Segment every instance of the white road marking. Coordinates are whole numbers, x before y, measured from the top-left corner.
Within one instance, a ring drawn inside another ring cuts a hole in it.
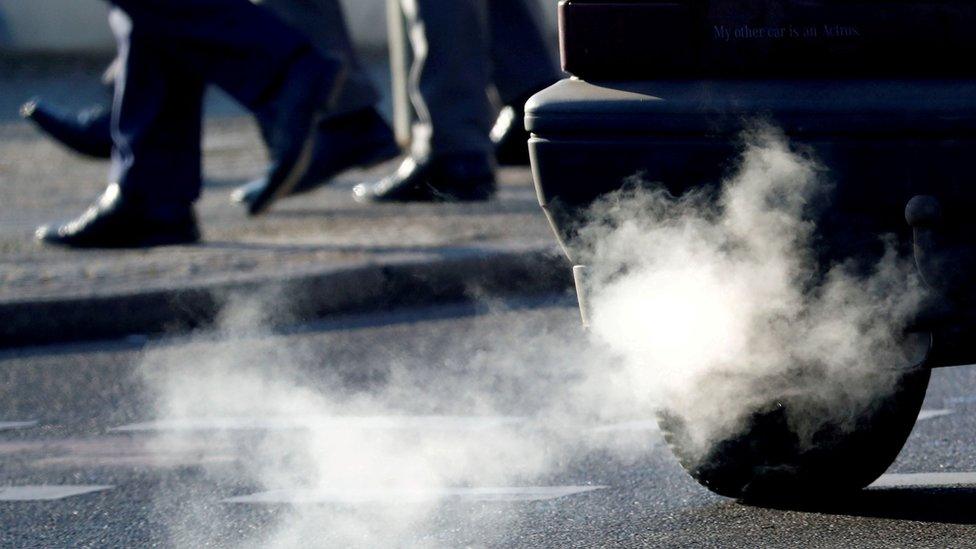
[[[186,454],[164,455],[148,453],[144,454],[111,456],[87,455],[46,457],[35,460],[32,465],[36,467],[111,467],[134,468],[155,468],[160,469],[233,464],[239,459],[232,455],[204,455]]]
[[[930,410],[921,410],[917,419],[920,421],[931,419],[948,415],[952,414],[954,410],[948,409],[932,409]]]
[[[900,474],[888,474],[884,475],[874,482],[870,487],[940,487],[966,485],[976,485],[976,472],[945,472],[943,473],[922,473]]]
[[[607,486],[544,486],[540,487],[498,487],[462,488],[396,489],[330,490],[301,489],[275,490],[224,499],[224,503],[267,504],[318,504],[423,503],[447,500],[469,502],[512,502],[549,500],[603,489]]]
[[[953,397],[946,399],[945,403],[954,404],[971,404],[976,403],[976,395],[967,395],[965,396]]]
[[[241,449],[225,437],[213,437],[202,434],[182,437],[177,440],[161,442],[157,436],[117,435],[62,439],[0,440],[0,462],[6,456],[17,454],[33,458],[32,465],[36,467],[145,467],[164,468],[229,463],[237,461],[241,455]]]
[[[658,431],[659,428],[656,420],[639,420],[603,425],[589,429],[588,432],[593,433],[614,433],[632,431]]]
[[[14,422],[0,422],[0,431],[20,429],[28,428],[36,426],[38,423],[38,421],[18,421]]]
[[[10,502],[43,501],[57,500],[69,497],[112,489],[114,486],[102,485],[35,485],[31,486],[0,487],[0,501]]]
[[[113,432],[203,431],[323,429],[348,430],[393,430],[466,431],[490,429],[516,425],[524,422],[526,418],[503,416],[301,416],[271,416],[269,417],[211,417],[167,419],[123,425],[109,430]]]

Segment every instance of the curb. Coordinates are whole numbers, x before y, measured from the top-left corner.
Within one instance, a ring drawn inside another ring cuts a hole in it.
[[[0,348],[118,338],[139,334],[177,333],[213,325],[226,305],[240,299],[276,297],[275,305],[263,320],[272,325],[299,323],[337,314],[369,312],[398,307],[429,305],[451,301],[564,292],[572,287],[572,274],[567,261],[553,250],[532,250],[523,252],[486,251],[432,260],[368,265],[319,271],[272,279],[267,278],[178,288],[98,296],[0,303]]]

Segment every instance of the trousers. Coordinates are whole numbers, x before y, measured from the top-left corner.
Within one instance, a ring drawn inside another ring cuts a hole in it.
[[[292,59],[314,47],[322,54],[341,58],[350,66],[346,82],[332,115],[340,115],[376,105],[380,97],[354,54],[338,0],[264,0],[258,7],[245,0],[114,0],[109,22],[118,43],[119,70],[116,76],[112,115],[114,151],[109,179],[119,184],[125,194],[136,195],[161,209],[197,200],[202,187],[201,142],[203,95],[208,84],[216,84],[252,112],[259,113],[261,104],[279,84]]]
[[[413,154],[421,158],[460,152],[490,153],[492,147],[489,136],[496,112],[495,104],[510,105],[527,100],[527,96],[559,79],[561,75],[542,28],[542,19],[536,3],[524,0],[400,0],[407,23],[409,37],[414,56],[410,79],[410,97],[418,118],[412,130]],[[491,99],[497,92],[497,102]]]

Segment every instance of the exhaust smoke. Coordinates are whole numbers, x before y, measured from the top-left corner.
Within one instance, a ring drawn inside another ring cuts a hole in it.
[[[717,191],[695,190],[675,198],[662,186],[624,190],[594,206],[592,221],[581,234],[590,261],[592,333],[624,359],[624,371],[635,399],[644,399],[681,418],[698,453],[741,429],[752,413],[776,406],[787,400],[803,402],[786,418],[802,444],[808,444],[821,427],[831,422],[850,429],[875,396],[886,394],[906,369],[919,363],[919,349],[906,343],[901,334],[925,296],[912,262],[900,256],[890,238],[882,234],[886,252],[866,273],[849,262],[821,266],[814,251],[817,208],[829,207],[830,175],[811,157],[791,149],[785,138],[773,129],[763,128],[746,134],[739,168]]]
[[[432,333],[429,341],[412,343],[373,329],[357,330],[364,351],[353,360],[324,351],[289,336],[268,337],[259,324],[269,304],[245,300],[228,306],[220,335],[179,347],[150,349],[141,370],[158,419],[244,416],[298,423],[298,428],[244,436],[231,430],[205,434],[216,446],[237,448],[238,466],[231,472],[200,463],[206,474],[229,475],[250,490],[312,490],[359,495],[364,504],[290,506],[274,518],[272,527],[251,534],[246,543],[260,547],[441,545],[432,525],[492,524],[500,537],[510,517],[490,506],[459,506],[448,494],[467,488],[541,485],[557,477],[567,464],[598,449],[636,466],[657,447],[658,435],[642,430],[631,445],[609,424],[642,425],[663,409],[682,417],[699,451],[742,427],[748,415],[788,395],[801,396],[816,413],[790,416],[792,427],[809,442],[823,421],[853,425],[863,401],[889,389],[898,369],[911,366],[898,334],[924,294],[911,265],[891,248],[866,276],[843,265],[817,266],[811,208],[830,193],[823,170],[812,158],[796,152],[771,129],[748,135],[738,170],[718,189],[673,197],[662,188],[622,190],[596,204],[580,239],[591,267],[592,330],[587,336],[578,325],[553,322],[540,313],[490,310],[478,326]],[[220,543],[215,528],[222,515],[211,508],[191,506],[184,515],[170,519],[172,543],[186,547]],[[402,426],[369,428],[347,418],[412,416],[514,417],[482,428],[414,429]],[[173,448],[194,434],[176,431],[157,436],[152,444]],[[379,505],[370,494],[411,494]],[[338,362],[357,366],[351,371],[335,367]]]

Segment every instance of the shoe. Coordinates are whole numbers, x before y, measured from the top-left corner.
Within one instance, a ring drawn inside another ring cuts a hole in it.
[[[308,192],[328,182],[341,173],[355,167],[369,167],[396,157],[401,153],[390,127],[374,108],[369,108],[348,115],[324,120],[317,130],[316,144],[310,166],[306,174],[291,191],[292,195]],[[231,195],[231,201],[242,203],[249,206],[262,191],[266,183],[265,179],[258,179],[238,187]]]
[[[310,51],[295,60],[284,79],[280,88],[267,102],[266,111],[259,114],[269,121],[270,132],[266,135],[273,160],[260,191],[255,194],[247,209],[249,215],[258,215],[267,210],[274,201],[291,193],[297,184],[305,178],[311,166],[318,133],[317,129],[326,112],[332,108],[344,85],[346,69],[343,63],[335,58],[322,57]]]
[[[36,231],[36,238],[46,244],[77,248],[137,248],[194,243],[199,241],[200,236],[192,206],[188,204],[166,208],[155,206],[150,210],[138,201],[124,198],[118,184],[112,184],[92,206],[79,217],[64,224],[43,226]]]
[[[425,161],[418,161],[411,157],[404,160],[394,174],[375,183],[357,185],[353,190],[354,198],[360,202],[431,202],[486,201],[495,193],[494,171],[490,161],[485,155],[478,153],[461,153],[441,156]]]
[[[80,154],[96,158],[105,159],[110,158],[112,149],[111,126],[111,112],[102,106],[95,106],[76,113],[71,113],[44,103],[38,99],[33,99],[22,106],[20,112],[22,117],[33,122],[41,130],[60,143]]]
[[[524,128],[524,110],[509,106],[502,109],[490,133],[490,137],[495,149],[496,162],[502,166],[525,166],[530,164],[528,145],[529,134]]]

